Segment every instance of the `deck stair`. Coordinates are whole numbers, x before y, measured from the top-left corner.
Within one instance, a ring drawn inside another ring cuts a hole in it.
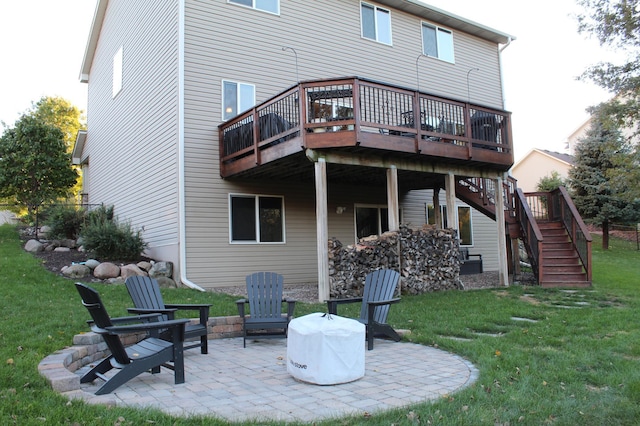
[[[587,277],[587,273],[582,266],[577,252],[570,240],[570,236],[560,221],[549,221],[545,222],[537,222],[543,237],[542,248],[542,253],[539,270],[539,276],[538,280],[540,285],[547,288],[558,287],[590,287],[591,285]]]
[[[558,191],[551,193],[522,194],[516,187],[516,181],[509,179],[504,183],[505,215],[505,223],[510,237],[522,239],[532,261],[532,268],[540,286],[548,288],[565,287],[591,287],[590,270],[590,236],[579,232],[579,227],[575,223],[582,223],[576,210],[565,191]],[[456,180],[456,196],[495,221],[495,184],[490,179],[468,178],[461,178]],[[574,238],[570,235],[561,218],[570,216],[575,219],[571,227],[574,231]],[[560,210],[571,213],[563,216]],[[533,228],[537,229],[537,235]]]

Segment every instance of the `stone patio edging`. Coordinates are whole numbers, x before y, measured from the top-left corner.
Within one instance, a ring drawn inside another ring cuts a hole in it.
[[[59,350],[44,358],[38,365],[38,371],[49,383],[54,391],[62,393],[72,392],[80,390],[80,378],[75,372],[80,368],[104,358],[108,353],[108,349],[101,336],[93,332],[88,332],[75,335],[73,339],[73,346]],[[242,319],[236,315],[229,317],[217,317],[209,318],[208,326],[209,328],[208,339],[218,339],[242,336]],[[144,333],[121,336],[125,347],[134,344],[144,337]],[[197,323],[195,318],[192,322]]]

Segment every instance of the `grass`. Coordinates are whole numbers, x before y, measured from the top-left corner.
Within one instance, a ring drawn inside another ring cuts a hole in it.
[[[468,388],[429,404],[420,404],[367,417],[348,417],[340,420],[340,425],[417,425],[429,424],[452,425],[538,425],[543,424],[636,425],[640,416],[640,328],[637,324],[640,305],[640,254],[632,243],[613,239],[608,251],[601,251],[599,239],[593,243],[593,288],[571,291],[519,286],[463,292],[451,291],[403,297],[403,301],[392,309],[389,320],[396,328],[411,329],[411,341],[454,352],[473,362],[480,372],[479,380]],[[172,417],[156,411],[90,405],[80,401],[69,401],[51,390],[37,371],[37,365],[46,355],[71,344],[73,335],[86,330],[87,313],[82,309],[72,281],[53,275],[40,266],[38,260],[23,251],[14,228],[4,225],[0,232],[0,425],[56,424],[77,425],[101,424],[222,425],[228,422],[202,417],[187,419]],[[214,315],[235,315],[235,297],[183,289],[167,290],[166,298],[177,303],[201,302],[214,303]],[[95,284],[109,306],[112,315],[124,315],[130,302],[124,286]],[[299,303],[296,307],[296,316],[324,309],[323,305]],[[340,313],[350,313],[341,307]]]

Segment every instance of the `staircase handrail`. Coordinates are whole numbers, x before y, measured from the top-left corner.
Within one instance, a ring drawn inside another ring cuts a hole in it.
[[[531,265],[533,272],[537,279],[542,276],[542,264],[543,250],[542,252],[543,237],[542,233],[528,204],[525,196],[521,188],[516,188],[516,195],[517,217],[520,224],[521,229],[524,236],[523,240]]]
[[[550,193],[554,200],[552,213],[554,219],[561,220],[570,236],[573,246],[578,254],[583,267],[586,272],[588,281],[592,281],[591,249],[592,237],[567,191],[564,185]],[[556,206],[556,199],[559,205]]]

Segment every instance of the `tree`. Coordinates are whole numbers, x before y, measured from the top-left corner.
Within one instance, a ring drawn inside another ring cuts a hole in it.
[[[597,37],[601,45],[608,45],[619,52],[627,54],[626,64],[614,64],[610,62],[601,62],[590,67],[582,74],[581,79],[590,80],[596,84],[616,94],[615,98],[599,106],[599,111],[614,121],[619,128],[635,129],[634,133],[638,136],[640,129],[640,73],[640,0],[579,0],[578,4],[585,8],[585,13],[578,16],[579,29],[580,33],[588,33]]]
[[[58,197],[66,197],[71,189],[76,183],[79,174],[71,167],[70,155],[66,151],[63,132],[56,127],[45,123],[36,116],[24,115],[15,123],[15,128],[7,128],[0,139],[0,196],[27,207],[29,214],[35,214],[42,203],[55,201]]]
[[[552,171],[550,176],[545,176],[541,178],[538,182],[536,187],[537,191],[542,192],[550,192],[562,186],[566,186],[565,178],[564,180],[556,170]]]
[[[601,225],[603,234],[603,249],[608,250],[609,234],[609,225],[614,222],[629,223],[640,219],[640,200],[629,200],[626,196],[630,182],[612,179],[612,175],[625,171],[614,170],[622,164],[625,164],[624,159],[629,153],[629,146],[625,142],[619,130],[609,121],[596,111],[592,118],[592,125],[576,146],[574,167],[569,171],[569,182],[574,202],[581,215],[587,221]]]
[[[34,117],[38,119],[42,122],[56,127],[62,131],[67,152],[71,152],[75,142],[78,131],[84,127],[83,122],[82,111],[80,110],[69,101],[60,97],[50,97],[44,96],[37,102],[32,104],[32,108],[26,114]]]

